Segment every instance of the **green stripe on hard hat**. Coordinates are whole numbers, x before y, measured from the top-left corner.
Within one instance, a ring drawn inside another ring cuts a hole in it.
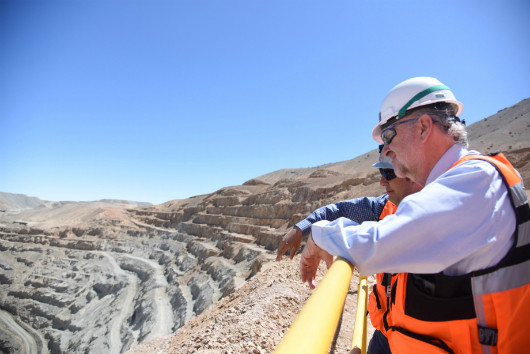
[[[422,91],[417,94],[404,105],[399,111],[397,117],[398,119],[404,117],[406,114],[407,109],[416,101],[429,94],[435,91],[446,90],[451,90],[445,85],[436,85],[428,88]]]

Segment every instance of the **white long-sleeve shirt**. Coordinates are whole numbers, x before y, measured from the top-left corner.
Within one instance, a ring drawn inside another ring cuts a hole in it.
[[[362,274],[372,274],[382,272],[436,273],[442,271],[448,275],[459,275],[492,266],[500,261],[512,245],[515,226],[515,213],[511,206],[507,189],[503,183],[502,178],[493,165],[481,160],[470,160],[449,169],[460,158],[471,153],[456,143],[445,153],[432,170],[422,191],[408,196],[402,200],[395,214],[385,217],[382,221],[357,223],[342,217],[332,222],[320,221],[312,225],[312,237],[317,245],[332,254],[344,257],[357,266]]]

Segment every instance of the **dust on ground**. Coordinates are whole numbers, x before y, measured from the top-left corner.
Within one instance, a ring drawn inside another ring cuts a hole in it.
[[[152,339],[141,344],[127,353],[132,354],[157,353],[272,353],[293,322],[312,292],[306,284],[301,282],[298,266],[300,259],[299,254],[292,261],[286,258],[280,262],[271,262],[264,265],[263,270],[231,294],[218,302],[214,307],[188,322],[173,335]],[[357,272],[351,281],[341,324],[341,329],[335,349],[336,353],[349,353],[357,304]],[[321,279],[326,270],[322,264],[317,277],[317,282]],[[368,320],[368,335],[370,339],[374,330]],[[371,278],[368,282],[373,283],[375,279]]]

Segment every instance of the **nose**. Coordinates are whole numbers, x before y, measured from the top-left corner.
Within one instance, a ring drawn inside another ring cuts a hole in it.
[[[387,157],[389,156],[390,149],[388,144],[387,146],[386,143],[383,147],[382,153],[381,151],[382,156]]]
[[[389,183],[387,179],[383,176],[381,176],[380,179],[380,184],[381,186],[385,186],[389,185]]]

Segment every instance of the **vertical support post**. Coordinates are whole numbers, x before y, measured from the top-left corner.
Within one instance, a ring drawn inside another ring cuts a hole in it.
[[[367,315],[368,291],[367,278],[361,274],[359,274],[359,279],[357,297],[357,309],[351,348],[350,354],[366,354],[367,348]]]

